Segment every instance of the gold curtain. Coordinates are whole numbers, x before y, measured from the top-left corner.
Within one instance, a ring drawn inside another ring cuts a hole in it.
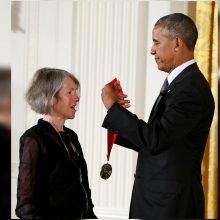
[[[208,139],[203,160],[202,167],[203,184],[205,196],[205,219],[218,219],[218,135],[218,75],[217,50],[218,46],[217,39],[217,28],[218,4],[217,0],[216,1],[204,2],[196,2],[196,23],[198,30],[199,35],[195,50],[195,59],[198,65],[208,81],[210,85],[215,101],[215,111],[213,121],[210,130],[209,139]]]

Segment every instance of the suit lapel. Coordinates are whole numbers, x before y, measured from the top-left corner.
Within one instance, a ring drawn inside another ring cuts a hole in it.
[[[167,92],[161,95],[161,94],[159,95],[155,102],[151,112],[150,115],[148,123],[151,123],[154,119],[157,114],[156,114],[162,103],[163,102],[164,102],[166,98],[169,94],[169,92],[172,90],[168,90]]]
[[[169,96],[170,92],[174,89],[177,84],[181,82],[184,78],[188,76],[188,74],[191,74],[193,70],[197,70],[198,68],[197,64],[195,63],[193,63],[193,64],[184,69],[171,83],[168,88],[168,89],[167,93],[163,95],[159,95],[154,104],[149,117],[148,123],[151,123],[153,121],[157,114],[158,110],[160,107],[162,102],[165,102],[167,97]]]
[[[161,100],[162,97],[163,96],[159,95],[156,100],[151,111],[148,122],[149,123],[152,121],[155,115],[156,111],[156,109],[158,105]]]

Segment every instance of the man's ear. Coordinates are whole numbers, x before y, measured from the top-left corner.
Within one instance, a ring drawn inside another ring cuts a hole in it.
[[[184,43],[182,39],[178,37],[175,38],[176,43],[175,41],[176,45],[175,46],[175,51],[177,51],[181,48],[183,47]]]

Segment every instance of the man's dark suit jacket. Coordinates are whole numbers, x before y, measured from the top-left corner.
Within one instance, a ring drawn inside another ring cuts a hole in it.
[[[201,164],[208,135],[214,112],[214,100],[209,85],[199,69],[196,62],[182,71],[170,84],[167,93],[163,93],[159,103],[151,113],[148,124],[115,102],[108,111],[103,123],[103,127],[115,131],[118,135],[115,143],[139,152],[131,201],[129,217],[138,219],[193,218],[204,218],[204,198],[203,189],[201,181]]]

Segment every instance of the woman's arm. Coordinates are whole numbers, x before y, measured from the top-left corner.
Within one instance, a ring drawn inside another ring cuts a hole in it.
[[[36,185],[36,175],[37,165],[39,158],[40,151],[39,146],[37,142],[34,138],[28,137],[24,137],[20,139],[20,159],[18,179],[17,186],[17,203],[15,212],[18,217],[24,219],[40,219],[44,218],[40,215],[38,210],[34,203],[34,193]]]

